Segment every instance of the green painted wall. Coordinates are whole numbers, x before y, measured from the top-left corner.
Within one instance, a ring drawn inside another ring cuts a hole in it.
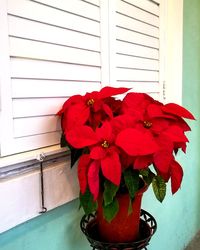
[[[169,194],[166,200],[161,204],[156,204],[149,193],[145,198],[144,207],[146,208],[154,214],[158,222],[158,230],[150,245],[149,250],[183,250],[184,248],[200,228],[200,156],[199,152],[200,144],[200,129],[199,125],[200,115],[200,39],[200,30],[199,26],[200,22],[200,0],[184,0],[184,14],[183,61],[183,105],[191,111],[195,116],[197,120],[196,122],[191,122],[192,133],[189,134],[189,138],[191,142],[188,146],[187,151],[187,155],[183,154],[179,155],[179,161],[184,168],[184,177],[181,190],[173,196]],[[155,204],[152,208],[151,204]]]
[[[196,117],[198,121],[191,123],[192,131],[189,136],[191,142],[188,147],[187,155],[180,155],[179,159],[185,170],[183,185],[180,191],[173,197],[168,190],[169,194],[163,204],[159,204],[155,199],[150,189],[145,195],[143,203],[143,208],[150,212],[156,217],[158,224],[158,230],[152,240],[148,250],[183,250],[189,241],[200,228],[200,158],[199,154],[200,142],[200,130],[199,126],[200,114],[200,31],[199,25],[200,23],[200,0],[184,0],[184,52],[183,75],[183,105],[191,110]],[[79,229],[79,222],[82,214],[78,209],[78,201],[76,200],[68,204],[53,210],[39,217],[21,225],[0,235],[0,250],[6,250],[87,250],[91,249]]]

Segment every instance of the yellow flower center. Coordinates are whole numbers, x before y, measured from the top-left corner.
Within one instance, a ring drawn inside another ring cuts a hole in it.
[[[94,99],[89,99],[87,102],[88,107],[89,106],[92,106],[94,103],[95,102]]]
[[[106,140],[100,145],[104,148],[108,148],[109,146],[108,140],[107,142]]]
[[[143,123],[145,128],[150,128],[152,126],[152,122],[148,121],[144,121]]]

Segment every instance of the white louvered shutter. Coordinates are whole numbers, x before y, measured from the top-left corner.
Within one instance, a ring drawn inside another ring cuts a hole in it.
[[[0,83],[7,85],[7,93],[2,102],[2,123],[1,155],[7,155],[53,145],[58,144],[60,139],[60,128],[58,120],[55,114],[59,109],[66,98],[74,94],[100,89],[101,75],[100,30],[100,8],[98,0],[90,0],[86,1],[74,0],[40,0],[36,1],[32,0],[3,0],[6,9],[7,33],[7,40],[9,44],[7,53],[9,57],[7,63],[8,72],[6,80]]]
[[[159,21],[160,10],[159,1],[143,0],[57,0],[1,0],[0,17],[3,36],[0,40],[0,63],[4,68],[0,78],[1,88],[3,94],[1,104],[1,156],[13,154],[59,144],[60,136],[60,128],[58,119],[55,115],[66,98],[74,94],[83,94],[88,91],[97,90],[106,85],[132,87],[134,91],[147,92],[157,97],[160,91],[159,74]]]
[[[111,46],[111,53],[113,74],[112,78],[115,86],[125,86],[133,88],[133,91],[140,92],[146,92],[157,98],[158,98],[161,89],[159,75],[160,64],[159,66],[160,58],[159,50],[160,44],[160,1],[142,0],[113,0],[113,5],[115,9],[111,14],[113,16],[114,22],[110,24],[113,26],[114,33],[112,42],[115,46]]]

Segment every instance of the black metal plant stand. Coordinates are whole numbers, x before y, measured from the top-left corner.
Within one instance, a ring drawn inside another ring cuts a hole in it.
[[[93,250],[143,250],[141,249],[147,250],[147,245],[148,245],[151,238],[155,232],[157,228],[157,224],[155,219],[154,218],[151,214],[144,210],[141,210],[140,221],[140,236],[138,240],[133,242],[121,243],[116,243],[102,242],[100,238],[99,240],[96,218],[96,214],[94,214],[84,215],[81,220],[80,225],[82,231],[86,236]]]

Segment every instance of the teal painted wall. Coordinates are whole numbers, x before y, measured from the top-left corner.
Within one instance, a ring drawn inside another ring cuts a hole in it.
[[[191,110],[196,117],[198,122],[191,122],[192,132],[189,136],[191,142],[188,147],[187,155],[180,155],[179,160],[184,167],[185,173],[181,190],[172,197],[169,189],[167,197],[162,204],[157,203],[150,189],[145,195],[143,202],[143,208],[150,212],[156,217],[158,224],[158,230],[150,243],[149,250],[183,250],[189,241],[200,228],[200,158],[199,154],[200,142],[200,129],[199,127],[200,113],[200,31],[199,27],[200,21],[200,0],[184,0],[184,44],[183,83],[183,105]],[[29,221],[10,230],[0,235],[0,250],[7,250],[87,250],[91,249],[79,229],[79,222],[83,212],[78,211],[78,201],[76,200]]]
[[[170,188],[168,185],[168,195],[162,204],[157,204],[153,199],[150,193],[147,194],[144,200],[143,206],[153,214],[155,215],[158,223],[158,230],[152,240],[150,245],[149,250],[183,250],[184,248],[200,228],[200,156],[199,152],[200,144],[200,128],[199,124],[200,118],[200,30],[199,26],[200,22],[200,0],[184,0],[184,8],[183,53],[183,105],[191,111],[195,116],[197,121],[190,123],[193,132],[188,134],[190,142],[187,149],[187,155],[181,154],[178,156],[178,160],[184,168],[184,176],[181,190],[173,196],[170,193]]]

